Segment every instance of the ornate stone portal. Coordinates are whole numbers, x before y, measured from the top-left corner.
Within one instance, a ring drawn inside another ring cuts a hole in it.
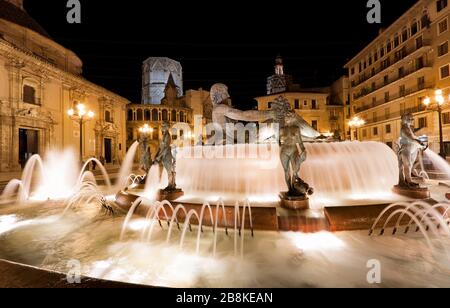
[[[301,165],[307,158],[307,153],[302,138],[302,119],[292,110],[290,105],[287,100],[280,96],[274,104],[274,108],[277,113],[281,132],[280,137],[280,159],[284,170],[286,183],[289,190],[280,194],[281,202],[281,206],[293,210],[301,210],[309,208],[309,196],[314,193],[314,189],[301,179],[299,175]]]
[[[163,200],[172,201],[177,199],[183,196],[184,192],[180,189],[176,187],[176,158],[174,154],[173,156],[171,142],[172,138],[169,132],[169,124],[165,122],[162,126],[162,138],[160,142],[159,148],[154,160],[154,164],[158,164],[160,168],[160,175],[162,175],[162,168],[164,168],[168,175],[168,185],[165,189],[159,190],[157,198],[159,200]]]
[[[427,187],[423,187],[412,178],[414,166],[419,159],[419,165],[423,165],[421,152],[427,149],[427,145],[419,138],[415,134],[419,129],[414,129],[413,125],[414,119],[412,114],[404,114],[402,118],[401,137],[399,141],[397,155],[398,155],[399,169],[399,183],[392,189],[396,193],[414,199],[426,199],[430,197],[430,193]]]

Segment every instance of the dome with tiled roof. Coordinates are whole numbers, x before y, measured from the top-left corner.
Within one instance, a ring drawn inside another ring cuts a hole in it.
[[[45,30],[45,29],[38,24],[24,9],[23,4],[23,0],[0,0],[0,19],[3,19],[34,31],[45,37],[50,38],[49,34]]]

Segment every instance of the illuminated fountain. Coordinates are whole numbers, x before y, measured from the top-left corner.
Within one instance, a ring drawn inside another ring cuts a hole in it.
[[[280,161],[280,146],[276,143],[245,144],[185,147],[177,150],[176,161],[168,155],[172,163],[164,169],[150,168],[145,176],[133,169],[140,142],[135,142],[128,151],[115,183],[111,183],[107,170],[95,159],[88,160],[80,170],[74,154],[70,151],[51,153],[43,159],[35,155],[27,163],[21,180],[11,180],[3,194],[4,206],[0,207],[0,257],[45,269],[67,273],[67,260],[79,260],[83,265],[83,274],[90,277],[158,286],[183,287],[226,287],[367,286],[366,275],[367,260],[378,259],[383,265],[385,286],[450,286],[448,275],[450,268],[450,205],[446,203],[418,202],[392,194],[392,187],[398,183],[399,169],[397,157],[388,146],[375,142],[316,142],[304,143],[307,154],[300,171],[302,179],[313,187],[315,192],[310,198],[311,210],[295,211],[280,209],[280,192],[287,190],[284,171]],[[308,226],[308,218],[331,221],[327,211],[330,207],[344,212],[345,232],[326,232],[335,230],[326,224],[307,233],[294,228]],[[158,191],[172,183],[176,189],[175,180],[169,177],[168,170],[176,174],[178,186],[183,188],[185,195],[171,202],[158,199]],[[450,176],[450,168],[444,160],[427,149],[425,156],[441,174]],[[99,185],[92,171],[87,170],[92,160],[98,163],[105,185]],[[241,114],[229,106],[221,106],[221,113]],[[435,182],[424,180],[425,184],[437,195]],[[354,228],[352,219],[362,223],[363,227]],[[306,129],[308,137],[313,137],[314,131]],[[251,117],[261,116],[252,111]],[[362,212],[362,217],[351,215]],[[165,143],[168,151],[170,142]]]

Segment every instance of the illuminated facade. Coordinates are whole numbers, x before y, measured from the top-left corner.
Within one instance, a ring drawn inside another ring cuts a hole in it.
[[[382,142],[392,146],[399,138],[401,114],[410,112],[414,114],[416,128],[423,128],[418,134],[425,134],[429,136],[431,149],[439,153],[439,120],[438,113],[426,108],[423,102],[426,97],[434,98],[436,89],[442,89],[445,99],[443,107],[443,133],[447,155],[450,155],[450,56],[449,52],[450,26],[450,10],[447,0],[421,0],[384,31],[346,65],[350,78],[351,110],[351,117],[358,117],[366,123],[359,127],[353,127],[351,134],[353,139]]]
[[[85,124],[82,145],[84,159],[91,156],[104,157],[107,163],[119,163],[125,154],[126,133],[125,128],[125,115],[127,100],[82,78],[82,61],[72,52],[50,39],[49,35],[23,10],[23,0],[0,0],[0,138],[1,142],[0,157],[0,172],[19,171],[31,155],[36,154],[43,156],[51,149],[58,150],[72,148],[77,154],[80,146],[79,125],[70,119],[66,111],[78,103],[82,103],[96,114],[93,120]]]
[[[267,91],[268,95],[255,98],[258,104],[258,110],[264,111],[270,110],[273,103],[280,95],[287,99],[295,111],[316,130],[325,136],[339,135],[341,139],[345,139],[345,132],[344,119],[348,117],[345,111],[348,104],[348,78],[343,77],[334,83],[331,87],[312,89],[303,89],[297,84],[293,84],[291,75],[285,75],[284,70],[283,62],[281,58],[277,56],[275,68],[275,74],[268,78]]]
[[[168,122],[172,128],[177,123],[181,128],[175,132],[171,132],[176,140],[190,138],[189,132],[193,131],[195,118],[201,119],[203,124],[211,122],[212,114],[212,105],[209,92],[202,89],[196,90],[189,90],[182,96],[177,95],[179,87],[176,85],[172,75],[169,75],[164,91],[164,95],[160,104],[132,104],[128,106],[127,113],[127,148],[131,146],[135,141],[139,139],[139,129],[146,124],[151,128],[151,139],[150,144],[152,155],[156,153],[161,135],[161,126],[163,122]]]

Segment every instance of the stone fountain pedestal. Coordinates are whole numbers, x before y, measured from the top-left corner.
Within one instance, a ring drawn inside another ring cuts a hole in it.
[[[297,211],[309,209],[309,198],[306,196],[291,196],[286,192],[281,192],[279,196],[281,200],[280,204],[282,208],[284,208],[290,210],[295,210]]]
[[[164,190],[159,190],[157,193],[156,200],[161,202],[162,201],[174,201],[184,196],[184,192],[180,189],[176,188],[178,189]]]
[[[425,187],[411,188],[404,187],[397,185],[393,187],[393,192],[396,194],[407,197],[413,199],[425,200],[430,198],[431,196],[429,189]]]

